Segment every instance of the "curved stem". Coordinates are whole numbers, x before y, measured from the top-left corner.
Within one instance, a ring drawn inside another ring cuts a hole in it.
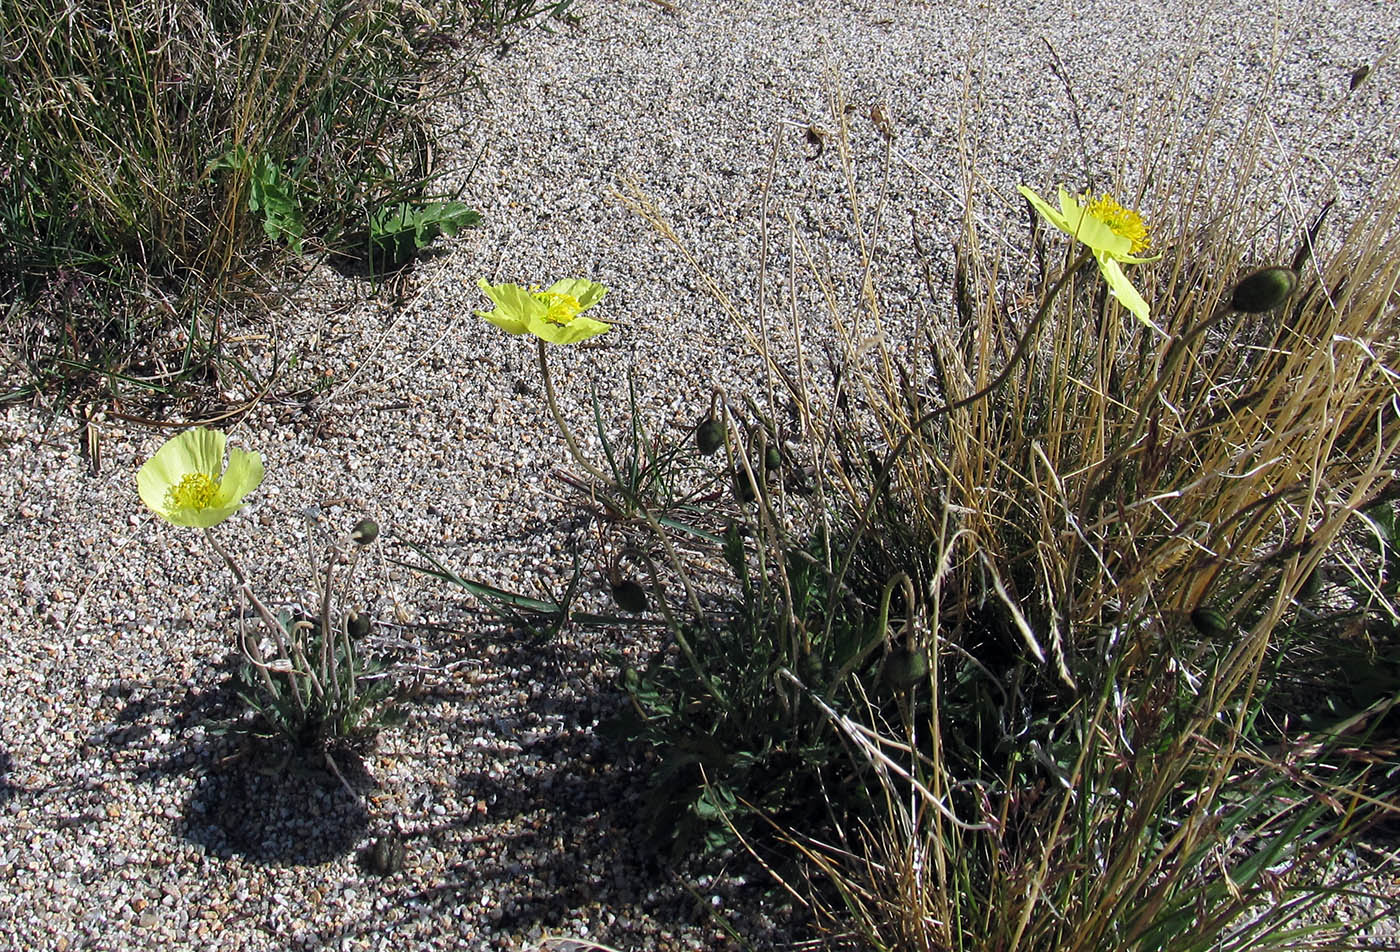
[[[583,454],[571,430],[560,412],[546,357],[545,341],[537,339],[537,354],[548,405],[555,422],[571,454],[577,463],[593,478],[605,484],[609,482],[606,476],[591,463]]]
[[[707,674],[684,634],[681,624],[677,622],[667,603],[655,562],[642,550],[633,550],[634,557],[643,562],[649,574],[659,609],[665,617],[671,632],[678,646],[697,677],[718,703],[728,711],[731,707],[726,696]],[[703,617],[697,605],[693,606],[697,622],[703,624]]]
[[[585,458],[559,408],[546,357],[545,342],[537,339],[537,353],[548,405],[555,422],[573,458],[593,478],[606,486],[611,486],[613,482]],[[660,539],[685,588],[689,602],[697,618],[703,618],[704,614],[681,564],[660,524],[651,512],[639,504],[638,512]]]
[[[205,527],[203,531],[212,548],[221,556],[237,583],[242,593],[254,607],[263,623],[272,636],[282,658],[291,659],[282,635],[282,627],[280,621],[253,591],[241,568],[215,538],[211,528]],[[259,670],[270,693],[276,698],[280,693],[272,681],[268,667],[255,640],[244,636],[240,647]],[[292,693],[299,708],[304,711],[304,703],[294,686]]]
[[[872,652],[889,639],[888,624],[891,599],[896,586],[903,585],[908,614],[903,628],[906,638],[906,648],[913,649],[912,621],[914,610],[914,587],[906,572],[901,572],[887,582],[882,595],[877,634],[844,663],[830,683],[824,696],[828,702],[832,701],[838,688],[855,669],[865,662]]]
[[[871,494],[862,512],[854,538],[850,541],[834,583],[838,589],[843,582],[857,548],[856,543],[868,528],[876,502],[892,475],[896,464],[915,435],[920,433],[927,424],[938,418],[983,399],[1004,385],[1017,365],[1028,351],[1050,311],[1052,304],[1077,271],[1092,259],[1092,252],[1086,249],[1082,252],[1050,289],[1034,317],[1018,341],[1015,349],[1001,371],[986,385],[976,392],[930,411],[909,425],[904,435],[889,452],[882,463],[874,481]]]

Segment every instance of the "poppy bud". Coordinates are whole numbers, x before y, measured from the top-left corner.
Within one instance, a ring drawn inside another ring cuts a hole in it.
[[[379,527],[375,522],[369,519],[362,519],[356,524],[351,533],[351,540],[361,546],[366,546],[374,542],[379,533]]]
[[[736,500],[741,503],[753,502],[755,498],[755,492],[747,473],[742,467],[737,467],[733,474],[733,487]]]
[[[368,635],[371,625],[369,615],[357,612],[353,612],[346,617],[346,632],[352,639],[359,639]]]
[[[368,857],[368,864],[373,872],[386,877],[398,872],[403,868],[405,856],[405,848],[401,837],[392,833],[379,837],[374,843]]]
[[[707,416],[697,427],[695,437],[697,450],[703,455],[710,456],[723,445],[726,433],[724,424],[720,421],[711,416]]]
[[[1272,310],[1285,302],[1295,290],[1298,279],[1296,272],[1290,268],[1276,266],[1256,270],[1239,281],[1232,292],[1231,305],[1234,309],[1248,313],[1262,313]]]
[[[1218,610],[1205,605],[1200,605],[1191,612],[1190,619],[1193,625],[1200,633],[1209,637],[1219,637],[1229,632],[1230,626],[1225,616]]]
[[[645,612],[648,607],[648,600],[646,592],[642,585],[633,580],[628,579],[617,582],[611,586],[612,596],[617,605],[625,611],[633,613]]]
[[[883,675],[886,683],[897,691],[907,691],[929,674],[929,664],[927,656],[920,650],[911,650],[901,644],[886,656]]]

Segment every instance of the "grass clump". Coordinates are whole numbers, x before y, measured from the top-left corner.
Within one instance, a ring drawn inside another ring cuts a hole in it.
[[[573,22],[574,14],[570,11],[574,0],[456,0],[475,29],[493,38],[501,38],[512,28],[537,20],[546,23],[552,20],[567,23]]]
[[[743,311],[703,271],[701,276],[767,368],[752,397],[718,393],[692,432],[650,433],[633,398],[623,440],[613,440],[594,401],[605,466],[586,459],[556,404],[542,341],[537,345],[551,411],[586,479],[574,479],[618,538],[606,583],[624,617],[574,614],[578,571],[562,599],[530,600],[434,571],[515,612],[546,616],[549,623],[623,624],[628,614],[662,626],[666,636],[646,664],[619,663],[628,703],[614,727],[654,762],[644,815],[653,836],[676,851],[750,849],[839,941],[883,949],[1163,949],[1344,947],[1369,921],[1328,922],[1323,904],[1363,888],[1349,881],[1317,886],[1319,870],[1390,811],[1396,771],[1383,769],[1386,723],[1400,694],[1393,680],[1329,709],[1300,694],[1299,645],[1330,659],[1360,630],[1390,653],[1395,622],[1393,559],[1397,309],[1400,202],[1393,198],[1328,241],[1321,213],[1296,234],[1245,255],[1250,212],[1237,192],[1227,213],[1166,183],[1149,214],[1157,258],[1132,255],[1148,237],[1136,211],[1106,199],[1035,211],[1024,254],[994,242],[970,188],[949,280],[936,282],[922,238],[913,239],[925,280],[918,289],[877,290],[880,210],[861,210],[851,180],[851,287],[793,227],[790,287],[811,287],[831,337],[816,344],[792,294],[792,347],[783,348],[763,287]],[[1081,214],[1132,222],[1135,237],[1086,233]],[[645,195],[627,198],[661,233],[680,243]],[[847,157],[850,112],[838,101],[831,110]],[[1244,136],[1236,142],[1238,167],[1251,165]],[[883,300],[920,302],[890,316]]]
[[[1392,681],[1300,726],[1288,676],[1302,627],[1319,655],[1361,624],[1386,646],[1396,615],[1385,545],[1393,521],[1400,216],[1392,172],[1383,203],[1333,237],[1320,231],[1322,217],[1272,246],[1245,250],[1241,237],[1255,225],[1241,197],[1225,212],[1168,184],[1139,202],[1174,211],[1154,218],[1156,261],[1127,262],[1151,315],[1133,310],[1094,242],[1036,228],[1023,255],[999,250],[970,189],[950,282],[935,281],[923,244],[924,287],[876,291],[880,212],[852,207],[849,246],[859,253],[848,289],[794,229],[789,245],[833,332],[824,368],[811,341],[780,353],[763,291],[745,311],[706,281],[769,368],[761,424],[728,426],[763,438],[728,442],[740,498],[723,504],[733,530],[711,551],[730,568],[718,608],[659,604],[673,642],[645,673],[628,673],[632,736],[650,744],[663,766],[655,794],[725,837],[753,843],[761,815],[834,891],[810,903],[834,934],[882,949],[1161,949],[1338,947],[1367,926],[1363,920],[1306,927],[1300,918],[1355,884],[1316,886],[1316,870],[1384,814],[1395,774],[1374,768],[1400,684]],[[1352,581],[1322,612],[1303,608],[1321,566]],[[705,555],[667,563],[699,586]],[[676,237],[643,194],[629,199],[664,235]],[[649,545],[673,553],[683,536],[665,527]],[[1244,137],[1234,146],[1240,168],[1253,163]],[[763,462],[767,447],[782,447],[773,476]],[[921,303],[889,316],[884,300]],[[836,104],[833,119],[848,137],[847,111]]]
[[[8,334],[34,381],[29,390],[52,391],[77,373],[100,372],[108,390],[162,389],[192,378],[219,355],[222,305],[265,287],[260,277],[288,254],[324,249],[365,260],[375,270],[397,266],[435,234],[475,223],[475,212],[430,195],[435,174],[423,108],[461,25],[404,0],[260,0],[195,4],[182,0],[92,0],[55,6],[0,0],[0,52],[0,233],[0,292],[21,302],[7,317]],[[173,352],[161,335],[182,327],[181,347]]]

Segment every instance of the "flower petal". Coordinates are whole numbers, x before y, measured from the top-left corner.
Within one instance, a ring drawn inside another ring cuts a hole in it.
[[[579,316],[562,325],[540,319],[532,318],[528,326],[529,332],[547,342],[558,345],[565,345],[579,342],[605,333],[611,329],[611,325],[590,318]]]
[[[209,528],[224,521],[240,509],[242,503],[230,505],[200,509],[185,508],[177,509],[164,513],[160,513],[166,520],[178,526]]]
[[[215,509],[230,506],[241,508],[243,497],[260,485],[264,475],[264,466],[259,453],[231,448],[229,452],[229,464],[222,478],[219,492],[213,502]]]
[[[217,477],[222,469],[227,436],[220,430],[197,427],[185,431],[170,440],[159,449],[153,459],[165,458],[174,466],[178,466],[180,476],[199,471]]]
[[[1075,197],[1061,186],[1059,193],[1066,231],[1095,252],[1105,252],[1121,261],[1132,248],[1132,240],[1114,232],[1109,225],[1089,212],[1087,207],[1081,206]]]
[[[1057,228],[1068,233],[1072,234],[1063,215],[1048,204],[1035,192],[1027,186],[1019,185],[1018,190],[1032,205],[1037,211]],[[1061,202],[1063,205],[1065,192],[1061,188]]]
[[[1115,260],[1127,264],[1142,264],[1151,263],[1159,260],[1164,256],[1160,253],[1149,257],[1140,257],[1128,255],[1114,255]]]
[[[493,286],[484,279],[478,279],[478,286],[498,307],[493,312],[476,311],[477,315],[485,319],[511,334],[521,334],[526,332],[530,316],[537,313],[542,316],[544,309],[525,288],[509,283]]]
[[[154,465],[154,457],[142,466],[137,475],[138,489],[142,501],[157,515],[165,516],[165,500],[167,492],[174,484],[160,468]]]
[[[1126,277],[1116,259],[1112,256],[1100,252],[1096,258],[1112,295],[1144,325],[1160,333],[1165,334],[1150,318],[1150,310],[1146,301]]]
[[[558,280],[547,289],[547,293],[563,294],[571,296],[579,302],[581,311],[587,309],[597,303],[605,296],[609,289],[601,284],[587,279],[574,278]]]

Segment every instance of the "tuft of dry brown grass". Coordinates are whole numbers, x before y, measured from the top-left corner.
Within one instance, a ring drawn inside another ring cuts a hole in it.
[[[927,267],[922,289],[882,288],[875,252],[882,209],[862,209],[856,198],[845,104],[834,96],[832,113],[849,183],[849,239],[859,265],[841,274],[790,225],[791,282],[814,286],[833,334],[825,367],[794,309],[781,353],[763,291],[742,308],[681,248],[766,364],[769,404],[793,407],[793,440],[817,477],[813,502],[774,530],[796,536],[826,525],[832,595],[875,591],[907,576],[913,596],[885,650],[920,654],[928,670],[894,708],[853,689],[846,710],[787,670],[778,673],[817,704],[864,777],[879,819],[855,829],[787,832],[786,841],[834,886],[837,905],[815,903],[835,934],[887,949],[1073,949],[1338,948],[1363,922],[1311,928],[1295,924],[1340,888],[1309,886],[1312,869],[1387,809],[1358,770],[1327,760],[1338,739],[1325,731],[1304,737],[1260,718],[1281,631],[1297,621],[1297,593],[1370,507],[1392,505],[1400,412],[1400,170],[1391,170],[1378,204],[1341,229],[1327,229],[1325,208],[1267,246],[1245,244],[1269,225],[1239,183],[1211,183],[1190,156],[1209,147],[1204,134],[1172,154],[1144,149],[1178,174],[1136,198],[1153,216],[1160,262],[1132,269],[1164,334],[1139,324],[1109,298],[1096,268],[1065,235],[1037,230],[1016,254],[983,221],[1008,219],[1006,204],[968,185],[954,281],[940,285]],[[1287,301],[1256,314],[1235,308],[1237,284],[1258,264],[1290,269],[1298,281]],[[923,295],[913,330],[886,321],[881,301]],[[655,206],[635,187],[624,198],[663,235],[677,240]],[[1243,182],[1259,157],[1241,136],[1232,157]]]

